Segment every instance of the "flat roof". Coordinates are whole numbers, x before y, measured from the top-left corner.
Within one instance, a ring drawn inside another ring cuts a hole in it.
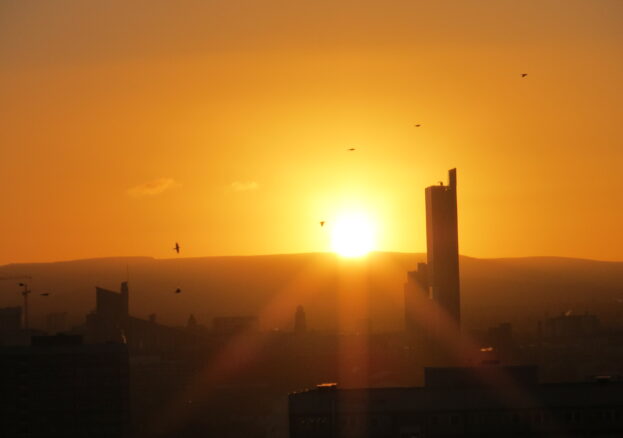
[[[401,411],[470,411],[503,409],[565,408],[599,406],[623,406],[623,381],[598,382],[589,382],[540,384],[524,388],[520,387],[498,389],[489,387],[437,388],[413,387],[343,389],[314,389],[290,394],[290,406],[293,413],[316,413],[330,410],[330,399],[339,402],[340,412]]]

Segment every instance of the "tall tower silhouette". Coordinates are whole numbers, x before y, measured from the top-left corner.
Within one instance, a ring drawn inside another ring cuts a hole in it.
[[[425,188],[426,208],[427,242],[427,271],[432,300],[437,303],[440,308],[460,327],[460,292],[458,238],[457,201],[457,184],[456,169],[450,169],[449,174],[449,184],[432,186]]]
[[[449,174],[449,185],[441,184],[425,188],[427,237],[427,263],[419,263],[415,271],[408,272],[404,290],[405,298],[405,328],[413,346],[422,356],[443,358],[443,349],[447,351],[450,344],[458,342],[457,334],[460,327],[460,294],[457,213],[457,190],[456,169],[450,169]]]

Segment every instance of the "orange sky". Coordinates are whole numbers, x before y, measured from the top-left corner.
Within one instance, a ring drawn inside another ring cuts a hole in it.
[[[141,255],[170,258],[174,241],[181,242],[184,256],[284,253],[329,250],[328,235],[317,223],[344,209],[365,209],[378,223],[378,247],[383,251],[425,251],[424,187],[446,178],[447,168],[458,167],[460,253],[480,257],[547,255],[623,260],[623,183],[620,167],[623,162],[623,2],[619,0],[359,0],[83,1],[5,0],[0,3],[0,262],[45,261],[104,256]]]

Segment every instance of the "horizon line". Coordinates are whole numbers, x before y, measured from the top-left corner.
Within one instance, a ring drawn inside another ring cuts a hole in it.
[[[197,259],[249,258],[291,256],[318,255],[330,255],[342,259],[355,261],[364,259],[371,255],[392,254],[396,254],[426,256],[426,252],[390,251],[372,251],[364,256],[350,259],[342,257],[331,251],[311,251],[309,252],[275,253],[253,254],[223,255],[215,255],[161,258],[153,256],[140,255],[130,256],[107,256],[45,261],[8,262],[10,263],[0,264],[0,268],[21,265],[35,265],[67,263],[126,259],[141,259],[159,261],[188,260]],[[623,260],[614,260],[598,259],[583,257],[548,255],[516,256],[484,257],[472,256],[458,253],[461,258],[484,260],[533,259],[552,259],[577,260],[604,263],[623,263]]]

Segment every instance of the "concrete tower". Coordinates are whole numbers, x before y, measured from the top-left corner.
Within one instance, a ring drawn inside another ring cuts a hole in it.
[[[426,208],[427,242],[427,278],[430,289],[430,298],[460,327],[460,294],[457,211],[457,186],[456,169],[450,169],[449,174],[449,184],[432,186],[425,188]]]
[[[460,325],[460,293],[457,218],[456,169],[451,169],[449,173],[449,184],[432,186],[425,189],[427,234],[427,263],[419,263],[417,270],[408,272],[405,288],[405,327],[408,332],[419,336],[424,332],[435,331],[439,320],[454,323],[458,329]]]

